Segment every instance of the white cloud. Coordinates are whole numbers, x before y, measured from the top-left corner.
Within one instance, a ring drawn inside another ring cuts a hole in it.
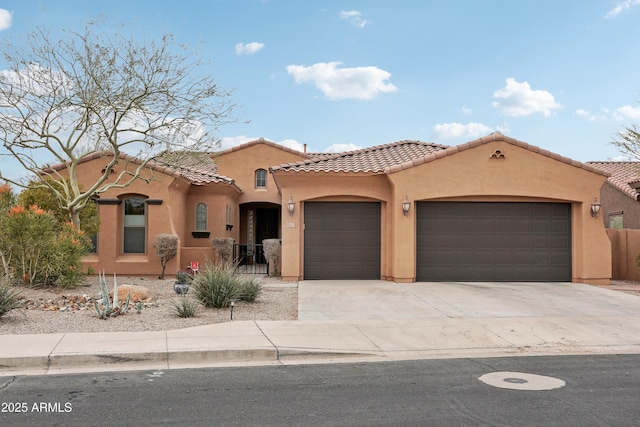
[[[605,18],[609,18],[614,17],[633,6],[640,5],[640,0],[625,0],[620,3],[619,3],[605,15]]]
[[[256,53],[261,50],[265,47],[265,43],[254,42],[244,44],[240,43],[236,44],[235,51],[237,55],[251,55]]]
[[[468,107],[465,105],[463,105],[461,109],[461,110],[464,114],[468,114],[472,113],[472,109]]]
[[[554,97],[550,92],[543,90],[532,90],[527,81],[521,83],[510,77],[506,79],[506,86],[494,92],[493,97],[499,100],[492,102],[493,107],[500,109],[503,114],[516,117],[527,116],[540,112],[547,118],[552,114],[552,110],[562,108],[562,105],[556,102]]]
[[[359,28],[363,28],[367,25],[368,21],[362,18],[362,13],[355,10],[349,11],[341,11],[339,14],[340,19],[348,20],[350,24]]]
[[[468,138],[473,138],[482,136],[491,133],[492,129],[489,127],[480,123],[471,122],[467,124],[455,123],[450,123],[438,124],[433,127],[433,132],[434,138],[444,139],[461,138],[463,137]]]
[[[579,109],[575,111],[574,115],[585,118],[590,121],[596,121],[598,117],[589,111],[583,109]]]
[[[363,147],[353,144],[333,144],[326,149],[325,148],[324,153],[340,153],[349,151],[353,151],[362,149]]]
[[[11,27],[12,23],[12,13],[5,9],[0,9],[0,31],[5,30]]]
[[[332,100],[349,99],[371,99],[381,92],[393,92],[398,88],[390,83],[385,83],[390,77],[391,73],[373,66],[349,68],[338,68],[341,62],[331,62],[327,63],[317,63],[311,66],[291,65],[286,67],[288,73],[294,77],[296,83],[314,83],[316,87],[322,91],[326,97]]]
[[[614,114],[615,117],[620,119],[629,118],[636,120],[640,118],[640,106],[636,107],[631,106],[627,105],[622,107],[618,108]]]
[[[277,144],[284,146],[300,152],[304,152],[305,150],[304,144],[301,143],[294,139],[285,139],[281,141],[273,141]]]

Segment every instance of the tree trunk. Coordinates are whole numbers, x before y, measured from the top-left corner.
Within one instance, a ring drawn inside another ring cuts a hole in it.
[[[70,217],[71,221],[78,231],[81,229],[80,218],[80,210],[78,209],[71,209],[70,212]]]

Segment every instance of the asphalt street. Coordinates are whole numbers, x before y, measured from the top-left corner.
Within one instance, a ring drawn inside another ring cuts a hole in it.
[[[351,426],[355,425],[514,426],[636,426],[640,417],[638,394],[640,390],[640,355],[547,356],[502,358],[476,358],[320,365],[299,365],[143,371],[36,376],[0,377],[0,426],[43,426],[184,425],[195,426],[228,425],[308,425]]]

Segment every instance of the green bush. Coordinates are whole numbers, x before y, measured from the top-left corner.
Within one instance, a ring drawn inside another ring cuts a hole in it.
[[[242,287],[241,280],[232,268],[217,264],[208,264],[195,276],[191,284],[194,297],[200,301],[205,307],[222,308],[228,307],[232,300],[239,300],[241,295]]]
[[[21,306],[20,297],[19,293],[12,289],[8,280],[5,275],[0,281],[0,317],[12,310]]]
[[[82,231],[78,230],[70,223],[60,224],[54,215],[34,205],[28,208],[18,205],[8,209],[4,215],[0,215],[0,250],[7,265],[16,278],[20,279],[27,285],[56,285],[62,287],[74,287],[82,281],[81,260],[89,251],[90,243]]]
[[[262,291],[262,285],[258,279],[253,278],[251,279],[241,279],[241,287],[240,298],[244,301],[252,303],[256,300]]]
[[[229,306],[232,300],[235,301],[241,300],[253,303],[260,294],[262,290],[262,285],[258,279],[244,277],[236,273],[236,268],[227,264],[208,264],[195,276],[191,284],[191,289],[195,298],[199,300],[205,307],[221,308],[225,308]]]
[[[194,317],[196,315],[200,305],[199,301],[193,299],[184,295],[176,299],[171,300],[172,311],[177,317],[184,318]]]

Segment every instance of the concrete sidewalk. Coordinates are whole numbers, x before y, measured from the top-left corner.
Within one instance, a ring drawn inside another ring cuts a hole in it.
[[[578,284],[419,284],[401,285],[376,281],[351,284],[337,283],[301,282],[299,290],[300,321],[237,321],[171,331],[145,332],[80,333],[0,336],[0,375],[65,373],[70,372],[137,369],[168,369],[185,367],[264,364],[285,364],[365,360],[372,361],[454,357],[482,357],[531,355],[640,353],[640,298],[619,292]]]

